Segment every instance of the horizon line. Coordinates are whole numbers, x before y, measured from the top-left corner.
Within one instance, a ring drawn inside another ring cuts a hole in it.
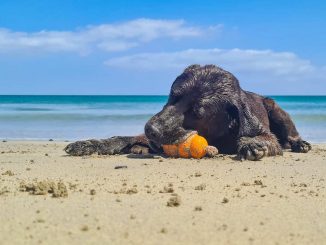
[[[0,96],[169,96],[169,94],[0,94]],[[261,94],[263,96],[326,96],[326,94],[278,94],[270,95],[272,94],[267,95]]]

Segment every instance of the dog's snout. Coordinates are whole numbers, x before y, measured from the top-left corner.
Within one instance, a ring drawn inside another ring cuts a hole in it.
[[[160,134],[160,132],[156,126],[150,123],[147,123],[145,127],[145,133],[148,138],[154,141],[158,138],[159,138]]]

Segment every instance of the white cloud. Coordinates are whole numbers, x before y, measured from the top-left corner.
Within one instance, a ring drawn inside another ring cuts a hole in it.
[[[250,50],[232,49],[228,50],[218,49],[191,49],[176,52],[146,53],[118,57],[107,60],[105,63],[108,67],[126,70],[129,69],[133,73],[132,77],[144,77],[144,74],[151,74],[152,80],[156,84],[165,84],[167,90],[174,78],[183,71],[189,64],[215,64],[233,73],[239,80],[241,85],[244,89],[264,94],[326,94],[326,67],[314,66],[309,60],[301,58],[295,54],[290,52],[277,52],[270,50]]]
[[[114,24],[106,24],[94,26],[89,26],[73,31],[49,31],[45,30],[37,32],[17,32],[6,29],[0,29],[0,52],[21,51],[26,51],[75,52],[85,54],[95,49],[101,49],[109,52],[126,50],[139,45],[145,43],[161,38],[179,39],[182,38],[196,37],[200,36],[207,31],[211,31],[211,28],[204,30],[200,28],[188,25],[182,20],[166,20],[144,19],[137,19],[131,21]]]
[[[297,75],[301,76],[302,74],[313,73],[316,69],[309,60],[302,59],[293,53],[287,52],[276,52],[269,50],[250,50],[232,49],[228,50],[218,49],[191,49],[177,52],[149,53],[145,53],[108,59],[105,64],[111,67],[117,67],[133,69],[154,70],[170,69],[171,70],[181,70],[191,64],[215,64],[231,71],[243,73],[263,73],[276,76],[281,75]]]

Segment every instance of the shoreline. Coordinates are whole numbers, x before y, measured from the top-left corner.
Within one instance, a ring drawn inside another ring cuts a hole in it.
[[[33,139],[27,138],[26,139],[22,138],[17,139],[5,138],[0,138],[0,142],[4,142],[21,143],[37,143],[54,142],[60,144],[65,144],[74,142],[79,141],[94,139],[96,139],[94,138],[88,138],[68,139],[59,139],[51,138],[41,139],[37,138]],[[326,140],[320,141],[312,141],[308,139],[304,138],[304,139],[313,145],[326,145]],[[106,139],[115,136],[109,136],[109,137],[95,138],[97,139]],[[118,135],[121,136],[131,136],[129,135]]]
[[[159,157],[150,159],[138,158],[129,158],[125,155],[70,157],[62,149],[70,142],[48,141],[14,141],[0,142],[0,244],[79,244],[107,243],[114,244],[259,244],[291,243],[296,244],[322,244],[326,242],[326,144],[313,144],[313,150],[307,154],[284,152],[284,156],[269,157],[256,162],[246,161],[242,162],[233,160],[231,156],[222,155],[214,159],[172,159]]]

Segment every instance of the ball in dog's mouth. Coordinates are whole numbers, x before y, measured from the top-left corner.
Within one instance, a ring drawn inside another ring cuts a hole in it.
[[[170,157],[193,158],[199,159],[205,156],[207,152],[208,143],[206,139],[204,137],[200,136],[195,131],[187,135],[187,138],[184,139],[179,141],[180,143],[168,145],[163,145],[163,149],[165,154]]]

